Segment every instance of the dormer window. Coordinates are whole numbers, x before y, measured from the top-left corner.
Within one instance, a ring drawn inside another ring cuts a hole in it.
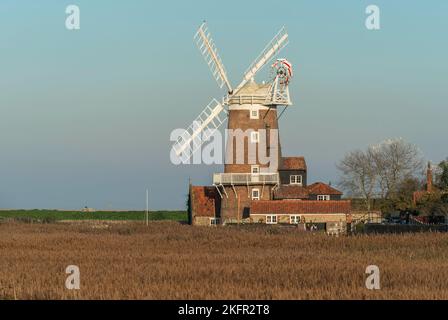
[[[297,185],[302,185],[302,175],[290,175],[290,184]]]
[[[330,195],[317,195],[317,200],[320,201],[329,201],[330,199]]]

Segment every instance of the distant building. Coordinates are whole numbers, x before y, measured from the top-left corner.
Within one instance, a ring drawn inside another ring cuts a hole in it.
[[[416,205],[422,201],[426,197],[431,194],[435,191],[433,187],[433,174],[430,161],[428,164],[426,174],[426,190],[422,190],[416,191],[413,194],[413,199],[414,205]]]

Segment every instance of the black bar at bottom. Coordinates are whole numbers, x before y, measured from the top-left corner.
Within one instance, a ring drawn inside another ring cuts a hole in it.
[[[243,301],[239,300],[231,301],[212,301],[208,300],[202,301],[171,301],[0,301],[0,312],[16,316],[26,315],[31,316],[55,316],[61,320],[68,318],[79,318],[98,314],[103,319],[109,316],[126,319],[183,319],[300,319],[306,316],[325,317],[348,319],[359,319],[364,316],[375,317],[381,317],[395,315],[402,317],[408,315],[424,315],[433,314],[439,309],[443,312],[448,306],[447,301],[343,301],[336,300],[328,301]]]

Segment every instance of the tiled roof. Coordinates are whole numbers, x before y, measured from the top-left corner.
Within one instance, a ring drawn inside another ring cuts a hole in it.
[[[307,185],[307,189],[309,193],[309,194],[318,195],[342,195],[342,192],[324,183],[320,182],[317,182],[308,186]]]
[[[288,185],[283,185],[274,191],[274,199],[307,199],[309,198],[309,194],[308,189],[302,186]]]
[[[215,217],[215,200],[217,196],[216,188],[212,187],[204,186],[191,186],[191,197],[192,201],[191,205],[193,213],[193,215],[198,216],[206,216]]]
[[[272,201],[251,201],[250,214],[297,214],[314,213],[318,214],[333,213],[349,213],[351,210],[351,201],[349,200],[330,201],[292,200],[276,200]]]
[[[280,163],[279,171],[280,170],[307,170],[305,158],[303,157],[282,157]]]
[[[306,187],[293,185],[283,185],[274,191],[274,199],[278,200],[285,199],[308,199],[312,195],[342,195],[342,192],[339,191],[326,184],[318,182]]]

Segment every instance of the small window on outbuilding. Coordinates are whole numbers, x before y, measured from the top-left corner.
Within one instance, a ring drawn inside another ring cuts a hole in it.
[[[277,224],[277,215],[267,215],[266,218],[266,224]]]
[[[300,216],[298,215],[291,215],[290,218],[290,224],[299,224],[301,220]]]

